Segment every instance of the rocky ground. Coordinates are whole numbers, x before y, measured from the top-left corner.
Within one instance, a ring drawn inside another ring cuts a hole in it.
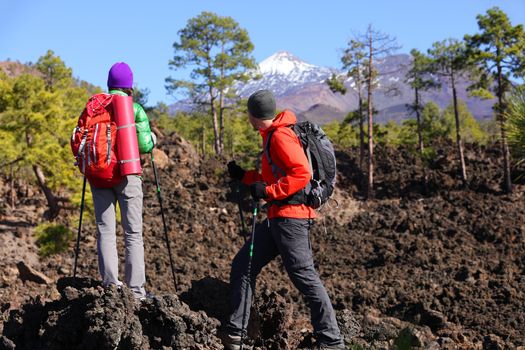
[[[377,148],[376,181],[376,200],[365,201],[361,189],[363,175],[358,168],[358,152],[338,152],[339,182],[334,202],[324,210],[311,235],[317,267],[331,297],[349,349],[516,349],[525,345],[525,228],[522,184],[517,183],[514,195],[500,194],[501,173],[498,147],[468,147],[466,153],[469,181],[466,185],[459,182],[453,146],[443,146],[430,163],[423,166],[409,150]],[[46,258],[38,257],[33,235],[34,227],[40,220],[44,202],[37,192],[27,196],[28,189],[17,185],[17,210],[10,209],[7,199],[0,201],[0,255],[0,304],[2,317],[0,349],[137,348],[220,349],[215,333],[228,311],[228,279],[230,262],[245,240],[239,235],[240,227],[235,187],[224,174],[225,161],[200,158],[189,144],[174,134],[162,139],[156,156],[176,273],[175,284],[172,278],[151,168],[146,160],[144,179],[144,231],[148,288],[157,298],[140,305],[135,304],[126,288],[104,290],[97,281],[96,242],[92,217],[85,220],[79,262],[80,281],[69,280],[73,263],[73,241],[69,252]],[[289,281],[278,258],[261,273],[250,324],[251,343],[261,349],[284,349],[311,348],[314,343],[306,305]],[[250,202],[241,188],[246,220],[249,226]],[[7,198],[9,185],[0,181],[0,192]],[[75,222],[70,220],[69,226],[76,233]],[[65,214],[61,221],[69,222]]]

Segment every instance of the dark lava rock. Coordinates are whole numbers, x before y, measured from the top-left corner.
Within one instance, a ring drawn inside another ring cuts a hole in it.
[[[346,343],[350,343],[352,339],[358,335],[361,331],[361,326],[359,322],[352,311],[347,309],[344,309],[337,313],[337,319],[340,329],[342,335]]]
[[[4,336],[0,336],[0,350],[14,350],[16,347],[16,345],[10,340]]]
[[[285,299],[277,293],[266,290],[258,296],[258,301],[252,308],[250,320],[250,326],[248,331],[252,339],[257,339],[256,346],[263,346],[267,349],[272,349],[279,350],[290,349],[289,341],[290,339],[290,326],[293,321],[293,306],[286,303]]]
[[[12,311],[4,327],[2,342],[4,348],[9,348],[10,341],[19,349],[154,349],[166,347],[178,349],[221,349],[219,340],[214,336],[218,321],[207,317],[204,313],[193,312],[173,294],[139,302],[135,300],[130,290],[125,287],[118,287],[103,288],[100,283],[89,279],[77,279],[66,278],[59,280],[58,287],[62,299],[44,304],[37,298],[26,304],[19,310]]]
[[[359,169],[359,149],[337,151],[338,178],[336,195],[341,207],[327,206],[310,234],[317,269],[337,310],[350,310],[361,324],[362,330],[350,342],[365,348],[391,348],[395,340],[410,339],[400,332],[408,328],[425,346],[446,349],[516,348],[525,344],[525,234],[524,177],[513,176],[516,191],[511,195],[502,194],[501,150],[498,145],[478,146],[464,145],[469,180],[465,185],[461,182],[454,143],[431,145],[436,155],[423,164],[414,150],[377,146],[375,171],[376,199],[364,202],[367,174]],[[224,320],[228,312],[228,281],[232,259],[244,242],[238,201],[244,210],[244,220],[249,231],[252,211],[249,190],[241,185],[240,197],[226,173],[227,160],[211,157],[201,158],[187,142],[174,134],[161,140],[159,146],[169,159],[165,168],[158,172],[177,282],[172,284],[170,263],[153,173],[149,161],[144,164],[144,232],[147,290],[159,295],[180,293],[181,297],[169,296],[150,301],[138,308],[121,300],[127,291],[105,290],[92,280],[59,280],[61,300],[46,304],[36,298],[13,312],[3,331],[4,337],[15,343],[18,349],[81,348],[80,343],[107,342],[107,347],[113,346],[113,335],[120,337],[119,347],[164,348],[192,346],[213,350],[216,319]],[[313,348],[308,307],[290,280],[280,260],[276,259],[260,272],[252,315],[253,329],[258,330],[252,342],[262,349]],[[22,297],[40,295],[43,300],[51,300],[53,285],[25,283],[19,279],[0,289],[1,309],[18,308]],[[80,247],[79,271],[84,276],[99,278],[97,260],[94,250],[96,229],[92,220],[86,220]],[[38,194],[38,188],[20,191],[18,221],[36,223],[35,210],[46,207],[45,197],[31,198]],[[73,249],[59,256],[42,259],[41,265],[53,280],[58,278],[51,271],[73,266]],[[340,320],[341,332],[352,336],[352,320]],[[285,342],[263,338],[272,336],[271,327],[277,325],[277,333]],[[28,231],[15,234],[19,241],[30,238],[30,227],[22,227]],[[518,165],[511,170],[516,175],[525,173],[525,165]],[[0,270],[8,271],[9,266],[0,261]],[[124,246],[119,238],[120,258],[124,253]],[[114,312],[120,326],[110,322]],[[196,312],[190,314],[180,299]],[[0,199],[8,194],[0,187]],[[378,311],[365,318],[371,308]],[[279,291],[279,295],[270,296],[272,291]],[[102,326],[112,330],[104,333]],[[7,319],[7,310],[1,317]],[[290,325],[289,311],[293,313]]]

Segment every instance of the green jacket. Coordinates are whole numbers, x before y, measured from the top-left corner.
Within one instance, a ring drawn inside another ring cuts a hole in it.
[[[135,102],[133,104],[138,144],[140,154],[150,153],[154,147],[154,143],[152,138],[149,124],[149,120],[142,106]],[[124,96],[128,95],[122,91],[118,90],[110,90],[109,93],[112,94]]]

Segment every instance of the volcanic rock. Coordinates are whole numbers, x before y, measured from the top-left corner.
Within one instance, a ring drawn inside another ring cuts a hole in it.
[[[155,349],[166,347],[181,349],[220,349],[219,340],[214,336],[218,322],[208,317],[202,312],[194,312],[174,295],[165,295],[143,301],[135,300],[131,291],[124,286],[104,288],[100,283],[87,278],[81,279],[63,278],[58,281],[57,287],[61,295],[60,300],[44,303],[38,298],[34,299],[19,310],[12,311],[3,329],[4,343],[14,342],[17,350],[24,349]]]
[[[17,267],[19,271],[19,275],[22,281],[26,281],[27,280],[35,282],[41,284],[48,284],[52,283],[52,280],[42,273],[36,270],[28,265],[23,261],[21,261],[17,263]]]

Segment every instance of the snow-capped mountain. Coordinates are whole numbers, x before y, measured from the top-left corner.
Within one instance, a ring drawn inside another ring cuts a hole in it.
[[[333,68],[318,66],[306,62],[286,51],[282,51],[274,54],[262,61],[258,66],[258,70],[252,73],[259,76],[259,79],[253,79],[243,84],[238,84],[234,87],[240,97],[246,98],[252,93],[260,89],[269,89],[275,93],[279,109],[292,109],[300,119],[308,119],[319,123],[323,123],[333,120],[341,120],[349,112],[357,109],[358,99],[355,83],[349,78],[344,81],[348,89],[345,95],[331,92],[326,83],[327,79],[334,73],[340,75],[344,78],[345,73]],[[375,122],[385,122],[392,119],[398,121],[413,117],[408,114],[406,105],[413,103],[413,92],[409,85],[405,83],[405,75],[409,67],[411,58],[406,54],[390,56],[376,62],[379,75],[377,83],[378,88],[373,93],[374,109],[378,111],[375,117]],[[465,80],[460,80],[457,87],[458,97],[466,102],[473,115],[478,119],[486,119],[492,116],[492,106],[494,101],[469,97],[466,91],[469,82]],[[452,101],[451,90],[445,82],[441,88],[422,93],[423,102],[434,101],[444,110]],[[183,109],[179,106],[188,106],[187,102],[181,101],[171,107],[172,111]]]
[[[262,78],[258,80],[253,80],[241,86],[237,86],[237,92],[242,96],[248,96],[255,91],[264,88],[271,88],[277,97],[284,95],[290,89],[306,84],[323,83],[331,74],[330,68],[320,67],[305,62],[288,52],[282,51],[274,54],[262,61],[258,66],[257,74]]]

